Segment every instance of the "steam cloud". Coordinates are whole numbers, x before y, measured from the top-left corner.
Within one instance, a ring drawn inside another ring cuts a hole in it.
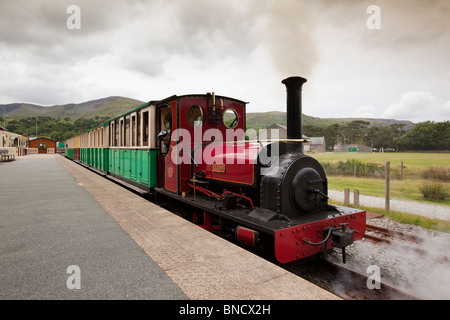
[[[394,240],[391,245],[373,244],[367,241],[353,244],[356,253],[354,257],[348,260],[346,266],[363,274],[369,275],[366,268],[372,265],[377,265],[380,269],[381,282],[392,285],[420,299],[441,299],[446,300],[450,299],[450,270],[448,267],[450,257],[447,254],[447,246],[449,239],[448,235],[444,234],[440,236],[430,237],[430,232],[422,232],[416,231],[415,234],[425,240],[419,246],[424,251],[419,251],[415,250],[416,246],[410,243],[404,244]],[[342,285],[347,279],[338,279],[334,285],[334,289],[342,289]]]

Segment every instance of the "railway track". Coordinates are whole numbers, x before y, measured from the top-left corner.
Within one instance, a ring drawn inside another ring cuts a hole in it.
[[[346,279],[340,285],[339,290],[334,292],[345,299],[394,300],[421,300],[414,295],[396,287],[380,281],[378,288],[370,289],[371,285],[374,280],[370,279],[370,275],[360,273],[350,269],[345,265],[343,265],[339,262],[326,261],[334,268],[339,275],[338,279]],[[399,231],[367,224],[365,238],[370,241],[376,244],[391,246],[393,251],[398,252],[398,256],[401,256],[400,251],[413,252],[417,253],[417,257],[427,257],[441,264],[446,264],[450,262],[450,257],[443,255],[438,256],[427,251],[427,242],[425,238]]]
[[[425,244],[424,246],[425,240],[421,237],[417,236],[398,231],[372,225],[366,225],[366,231],[365,238],[375,243],[381,243],[386,245],[390,245],[395,244],[399,248],[415,252],[421,255],[428,256]],[[435,257],[435,261],[441,263],[450,263],[450,257],[445,255],[438,256],[440,257]],[[395,241],[399,239],[407,242]],[[373,233],[377,234],[379,235],[374,235]]]
[[[387,284],[381,281],[376,285],[374,280],[370,278],[370,276],[366,274],[362,274],[356,271],[350,269],[345,266],[328,261],[324,261],[330,264],[330,268],[334,268],[339,276],[339,279],[344,279],[346,280],[338,284],[334,293],[348,300],[418,300],[420,299],[395,287]]]
[[[287,266],[282,266],[287,270],[294,273],[303,278],[337,295],[346,300],[420,300],[418,298],[393,286],[381,281],[376,285],[370,274],[364,274],[351,269],[344,265],[330,260],[317,259],[302,263],[293,263]]]
[[[412,242],[419,244],[424,241],[422,238],[415,235],[406,234],[406,233],[398,231],[372,225],[367,224],[366,227],[366,231],[382,235],[382,237],[375,235],[366,232],[365,237],[370,240],[377,243],[382,242],[387,243],[391,243],[395,239],[400,239]]]
[[[383,279],[375,286],[375,280],[371,278],[372,274],[366,274],[351,269],[346,265],[342,264],[339,259],[318,259],[315,261],[311,261],[301,265],[288,267],[289,270],[310,281],[332,292],[345,299],[352,300],[420,300],[417,297],[394,286],[383,281]],[[367,224],[365,238],[370,241],[376,244],[392,246],[403,249],[413,250],[422,255],[426,254],[426,249],[418,247],[426,241],[423,238],[403,232]],[[367,266],[358,269],[365,269]],[[322,278],[328,281],[320,280]]]

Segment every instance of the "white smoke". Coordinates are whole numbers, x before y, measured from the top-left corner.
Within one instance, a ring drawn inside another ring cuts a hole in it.
[[[374,265],[380,267],[380,277],[382,285],[385,283],[399,289],[411,295],[420,299],[442,299],[446,300],[450,299],[450,259],[448,247],[450,236],[446,234],[418,230],[413,233],[425,240],[419,246],[412,243],[399,240],[394,240],[391,245],[375,244],[367,240],[356,242],[347,250],[351,252],[351,257],[348,258],[345,266],[360,273],[370,276],[372,274],[368,270],[369,266]],[[333,285],[335,290],[342,290],[343,284],[348,280],[339,278]],[[339,263],[341,257],[333,256],[332,259]]]

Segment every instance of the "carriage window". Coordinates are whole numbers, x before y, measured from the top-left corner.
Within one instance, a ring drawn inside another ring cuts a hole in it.
[[[130,117],[128,114],[125,119],[125,146],[128,147],[130,146]]]
[[[119,131],[120,127],[119,122],[117,119],[115,122],[114,128],[115,126],[115,135],[114,146],[119,146],[120,141],[119,138]]]
[[[164,126],[167,128],[165,129],[171,130],[171,115],[170,113],[168,114],[164,117]]]
[[[134,115],[132,116],[131,117],[131,146],[136,146],[136,116]]]
[[[142,125],[143,135],[142,140],[143,138],[143,146],[148,146],[149,144],[149,140],[148,142],[149,136],[149,112],[147,111],[146,110],[143,114]]]
[[[194,127],[198,127],[202,126],[204,121],[204,117],[203,110],[198,106],[193,106],[188,110],[187,114],[187,118],[190,125]]]
[[[121,119],[119,121],[119,137],[118,146],[124,146],[124,121],[125,120]]]
[[[114,132],[114,122],[110,122],[109,125],[109,146],[114,146],[113,140],[114,134],[113,136]]]
[[[136,123],[136,146],[141,146],[141,112],[139,111],[137,112]]]
[[[172,116],[170,108],[166,105],[164,106],[162,106],[159,110],[159,115],[160,123],[158,128],[156,129],[163,130],[171,130],[172,128]]]
[[[228,128],[234,128],[237,126],[239,118],[235,110],[231,109],[228,109],[224,112],[223,117],[223,124]]]

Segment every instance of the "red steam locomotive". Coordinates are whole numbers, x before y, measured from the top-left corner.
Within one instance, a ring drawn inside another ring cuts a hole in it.
[[[299,77],[291,77],[282,81],[287,90],[287,138],[252,141],[245,141],[245,103],[241,101],[208,95],[189,102],[188,106],[196,105],[195,109],[184,107],[182,103],[173,104],[171,132],[163,130],[157,138],[167,141],[167,153],[162,156],[159,162],[160,168],[164,168],[164,176],[160,176],[158,185],[155,189],[157,199],[168,198],[183,204],[183,215],[207,230],[226,234],[249,246],[271,248],[280,264],[309,257],[336,248],[341,248],[345,263],[345,248],[364,236],[366,220],[366,211],[328,204],[326,175],[319,162],[303,153],[301,91],[306,79]]]

